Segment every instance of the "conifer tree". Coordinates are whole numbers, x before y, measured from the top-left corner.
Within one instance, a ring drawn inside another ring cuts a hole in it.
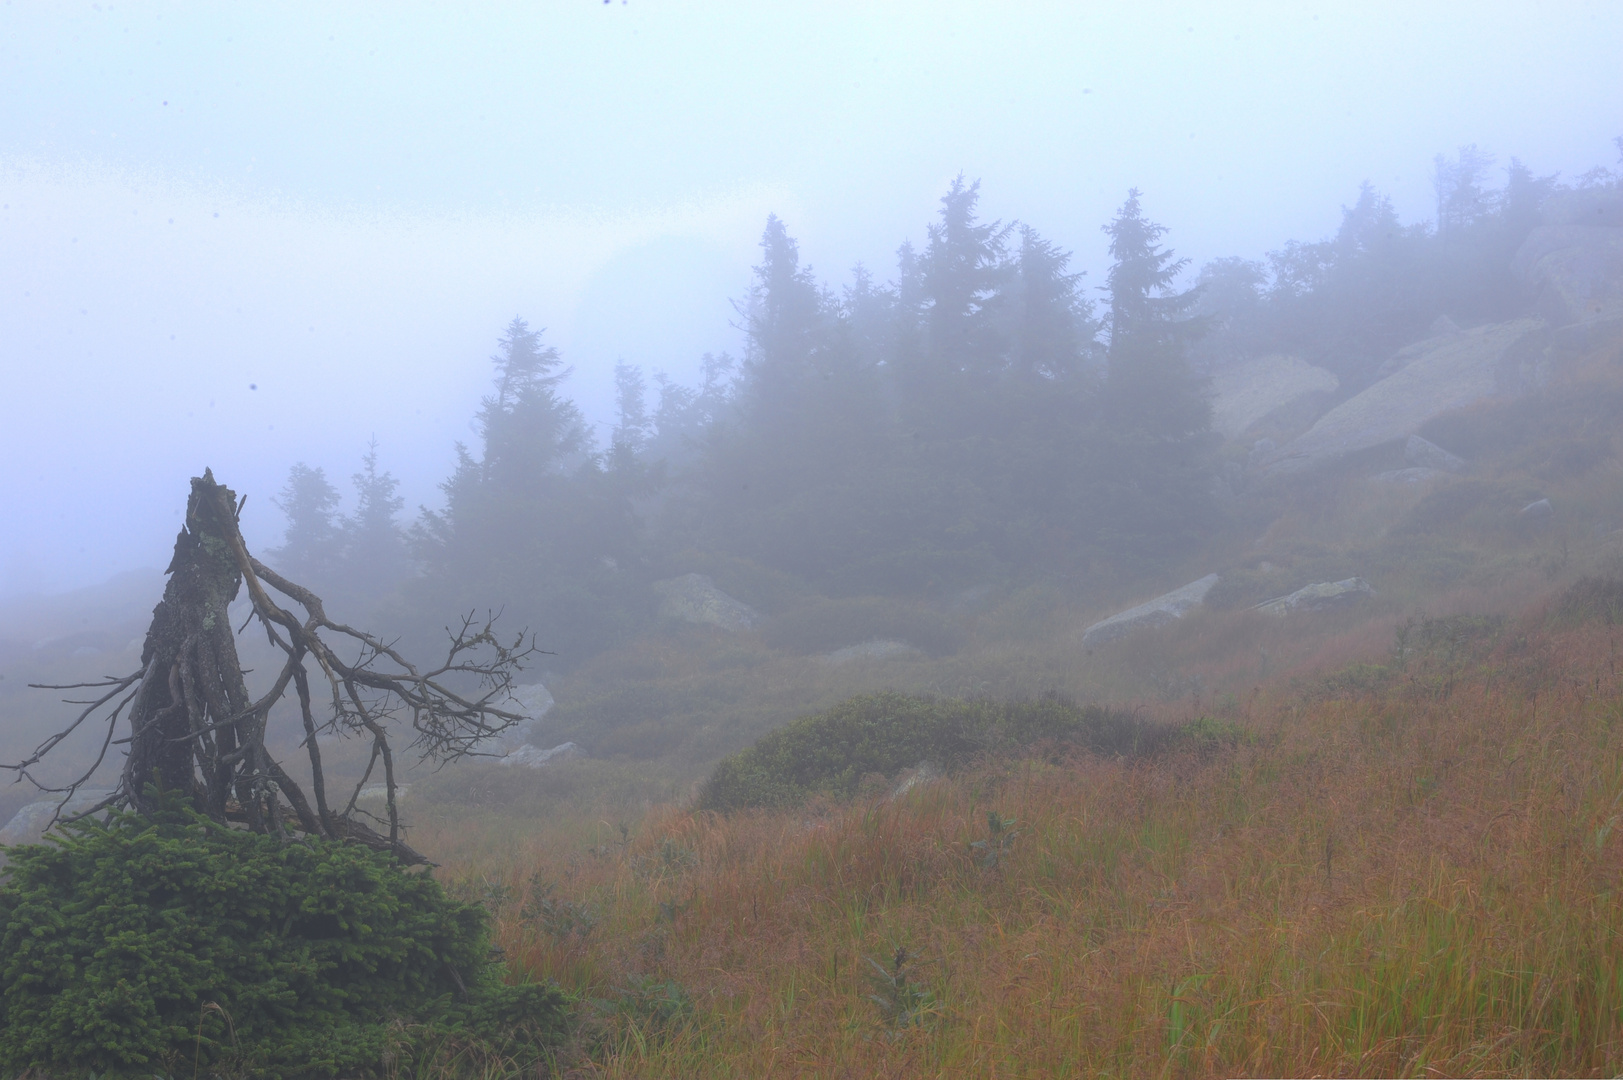
[[[484,441],[480,478],[502,493],[516,495],[530,491],[578,463],[589,447],[588,430],[576,405],[560,396],[559,387],[569,374],[555,348],[541,344],[541,331],[530,329],[526,321],[515,316],[500,342],[501,353],[491,358],[496,368],[495,392],[483,399],[476,423]]]
[[[646,383],[641,367],[618,361],[614,369],[617,411],[618,415],[611,442],[611,453],[617,458],[623,454],[633,458],[642,452],[650,435],[651,419],[648,412]]]
[[[635,604],[606,596],[623,588],[616,574],[636,547],[636,520],[627,503],[632,493],[607,479],[579,409],[561,393],[561,384],[569,373],[558,354],[521,318],[512,320],[500,341],[493,392],[484,398],[476,420],[483,444],[480,458],[459,443],[457,468],[443,485],[445,509],[424,512],[414,532],[415,548],[426,569],[416,600],[439,614],[479,603],[501,603],[535,628],[545,647],[579,657],[611,640]]]
[[[1053,382],[1082,378],[1096,346],[1097,325],[1092,314],[1092,305],[1080,292],[1084,272],[1069,271],[1070,256],[1028,226],[1022,226],[1012,291],[1010,370],[1019,380]]]
[[[377,439],[373,437],[362,460],[362,469],[351,476],[356,495],[356,510],[344,523],[344,591],[368,605],[375,605],[407,576],[408,565],[404,537],[396,519],[405,502],[397,493],[400,482],[388,471],[379,469]]]
[[[1179,291],[1174,283],[1188,263],[1160,244],[1167,229],[1143,217],[1138,191],[1133,189],[1115,219],[1105,227],[1113,260],[1105,288],[1110,297],[1107,375],[1101,402],[1101,436],[1106,445],[1097,464],[1095,540],[1116,559],[1129,562],[1179,551],[1211,523],[1210,461],[1200,437],[1210,426],[1210,407],[1202,380],[1191,371],[1187,358],[1188,346],[1204,330],[1204,321],[1192,313],[1199,296],[1198,289]]]
[[[318,587],[327,587],[333,582],[342,558],[342,536],[337,515],[340,495],[328,480],[323,469],[298,462],[290,468],[287,483],[272,502],[285,516],[287,523],[282,546],[269,552],[289,573]]]
[[[1143,217],[1138,189],[1132,189],[1115,219],[1105,228],[1113,261],[1105,288],[1110,298],[1107,390],[1113,416],[1122,424],[1158,438],[1180,440],[1203,430],[1209,425],[1210,409],[1200,384],[1189,369],[1185,355],[1188,344],[1204,329],[1204,321],[1192,316],[1199,290],[1178,291],[1174,284],[1189,262],[1159,245],[1166,228]]]
[[[930,226],[921,268],[930,361],[942,372],[994,375],[1003,363],[1003,343],[998,332],[997,309],[1010,275],[1006,246],[1013,225],[978,221],[979,181],[967,185],[960,173],[942,199],[939,220]]]

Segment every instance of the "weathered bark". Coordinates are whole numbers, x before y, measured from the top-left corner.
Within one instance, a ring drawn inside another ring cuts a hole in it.
[[[421,756],[444,761],[475,752],[481,740],[524,718],[501,708],[518,670],[536,650],[521,634],[505,647],[495,636],[489,619],[480,628],[470,615],[451,637],[445,663],[422,672],[378,638],[329,619],[320,598],[251,557],[239,531],[237,496],[207,472],[192,480],[185,524],[177,538],[163,599],[154,610],[138,673],[86,685],[109,690],[23,763],[4,766],[33,781],[29,770],[95,712],[127,692],[106,717],[105,756],[122,709],[129,708],[128,750],[118,790],[103,806],[121,803],[150,814],[159,792],[180,792],[199,812],[262,832],[301,832],[354,841],[416,864],[427,860],[403,841],[397,807],[397,777],[388,728],[391,717],[409,715]],[[252,699],[240,664],[227,608],[246,584],[255,618],[286,660],[268,692]],[[340,813],[331,807],[317,737],[321,729],[366,738],[372,743],[372,764]],[[313,801],[266,750],[266,733],[271,709],[292,686],[297,698],[312,778]],[[381,834],[355,817],[356,796],[379,762],[383,766],[389,834]],[[309,663],[330,691],[331,714],[317,722]],[[359,647],[360,659],[346,664],[323,639],[323,631]],[[470,698],[452,689],[445,678],[478,680],[483,692]],[[305,609],[302,621],[272,600],[265,584]],[[65,801],[100,765],[63,789]]]
[[[241,588],[242,576],[227,536],[236,531],[236,498],[208,473],[193,479],[185,523],[176,541],[163,599],[155,608],[142,651],[142,686],[131,706],[129,749],[121,780],[133,808],[144,813],[153,809],[147,785],[185,790],[203,812],[224,819],[233,771],[231,763],[239,748],[235,724],[218,724],[242,713],[250,700],[238,658],[227,609]],[[255,802],[250,792],[240,792],[237,799],[245,805]]]

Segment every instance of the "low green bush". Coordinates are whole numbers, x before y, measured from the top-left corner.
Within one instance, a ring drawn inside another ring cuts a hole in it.
[[[451,1046],[458,1061],[537,1062],[568,1033],[569,1001],[552,985],[504,986],[492,957],[486,913],[478,906],[449,899],[432,876],[405,872],[391,856],[341,842],[304,838],[293,842],[222,826],[170,798],[151,818],[115,811],[107,822],[71,823],[57,842],[11,849],[0,887],[0,1076],[30,1070],[46,1075],[176,1075],[206,1067],[212,1074],[246,1076],[414,1075]]]
[[[1623,625],[1623,578],[1602,575],[1585,577],[1574,583],[1563,595],[1557,605],[1555,614],[1558,622],[1570,625],[1595,622],[1610,626]]]
[[[1104,754],[1143,755],[1167,747],[1177,734],[1171,727],[1145,722],[1130,714],[1092,706],[1084,707],[1058,697],[1011,703],[913,696],[889,692],[853,697],[825,712],[799,719],[720,762],[700,791],[701,808],[725,811],[748,807],[792,805],[818,793],[850,798],[858,791],[863,777],[877,773],[888,777],[927,761],[945,769],[960,766],[982,752],[1020,749],[1046,741],[1066,743]]]

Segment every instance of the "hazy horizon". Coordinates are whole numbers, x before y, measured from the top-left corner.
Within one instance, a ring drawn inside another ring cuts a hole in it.
[[[0,553],[0,596],[65,590],[166,562],[189,478],[206,466],[249,499],[244,528],[261,549],[279,539],[282,518],[270,502],[296,460],[323,467],[343,491],[373,435],[412,512],[435,501],[490,378],[497,337],[514,314],[530,320],[576,370],[566,388],[595,424],[611,419],[613,364],[621,359],[690,380],[702,352],[739,349],[730,300],[745,294],[765,216],[778,213],[821,279],[838,287],[858,261],[886,281],[901,240],[920,241],[954,175],[981,180],[985,218],[1021,219],[1073,254],[1096,286],[1106,261],[1103,226],[1132,186],[1191,266],[1329,234],[1365,179],[1389,195],[1406,223],[1430,217],[1432,156],[1467,144],[1565,178],[1615,160],[1623,96],[1614,72],[1623,11],[1593,3],[1531,13],[1516,8],[1377,6],[1315,12],[1280,5],[1097,12],[1041,7],[657,8],[634,1],[456,12],[419,5],[360,10],[90,6],[0,9],[0,321],[6,352],[0,497],[12,511]]]

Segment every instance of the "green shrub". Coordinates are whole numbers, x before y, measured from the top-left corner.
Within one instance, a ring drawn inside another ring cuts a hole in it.
[[[1503,616],[1461,614],[1435,618],[1410,619],[1395,629],[1392,651],[1393,664],[1399,668],[1414,664],[1452,668],[1475,658],[1492,646],[1504,624]]]
[[[142,1076],[208,1066],[212,1072],[257,1076],[324,1076],[365,1073],[384,1067],[409,1074],[427,1050],[455,1043],[462,1059],[481,1053],[534,1062],[566,1034],[566,998],[552,985],[503,986],[492,958],[486,914],[480,907],[450,900],[430,875],[405,873],[390,856],[345,843],[307,838],[292,842],[218,825],[171,798],[152,818],[114,812],[108,822],[70,823],[58,842],[12,849],[0,886],[0,1073],[29,1070]]]
[[[1058,697],[1012,703],[913,696],[887,692],[854,697],[823,713],[801,718],[720,762],[700,792],[700,807],[725,811],[744,807],[793,805],[818,792],[846,798],[855,795],[864,776],[875,773],[888,776],[928,761],[946,769],[958,766],[984,751],[1017,749],[1050,740],[1077,745],[1098,753],[1135,755],[1153,752],[1167,745],[1174,736],[1170,728],[1146,723],[1131,715],[1095,707],[1082,707]]]
[[[1178,730],[1179,737],[1203,752],[1213,750],[1251,744],[1256,741],[1252,731],[1229,719],[1201,716],[1182,725]]]
[[[1563,595],[1557,606],[1556,617],[1559,622],[1574,625],[1589,622],[1599,622],[1608,626],[1623,625],[1623,579],[1607,576],[1586,576],[1573,584]]]

